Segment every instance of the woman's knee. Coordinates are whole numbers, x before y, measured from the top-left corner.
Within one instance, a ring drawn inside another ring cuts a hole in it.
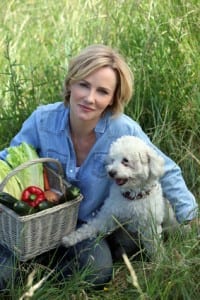
[[[94,284],[103,284],[107,282],[112,278],[113,268],[113,264],[111,252],[107,242],[105,240],[101,240],[99,241],[95,241],[92,248],[88,251],[88,255],[81,255],[80,258],[80,263],[82,268],[86,268],[88,269],[88,273],[86,276],[86,280],[91,282]]]
[[[109,281],[112,277],[113,268],[113,264],[111,252],[109,247],[106,241],[102,240],[89,239],[79,243],[75,246],[68,249],[64,248],[61,249],[65,251],[65,254],[62,258],[60,262],[57,266],[57,271],[61,271],[64,278],[66,278],[74,272],[79,271],[84,271],[85,276],[85,280],[91,283],[96,285],[100,285],[105,283]]]

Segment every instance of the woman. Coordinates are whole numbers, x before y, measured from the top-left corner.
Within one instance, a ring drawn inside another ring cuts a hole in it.
[[[105,161],[111,143],[119,137],[125,135],[132,135],[140,137],[164,157],[165,161],[165,174],[161,181],[164,194],[173,205],[177,219],[180,223],[190,221],[196,218],[197,212],[197,204],[194,197],[188,189],[182,176],[180,168],[170,159],[153,145],[137,123],[123,113],[123,108],[131,98],[133,77],[129,68],[122,57],[115,51],[109,47],[102,45],[92,45],[83,50],[78,56],[71,60],[64,86],[64,103],[60,102],[39,107],[24,123],[20,131],[11,142],[11,146],[17,145],[24,141],[32,145],[38,152],[39,156],[59,159],[64,169],[67,180],[80,188],[84,198],[80,206],[78,221],[78,226],[96,215],[109,191],[110,181],[106,174]],[[103,239],[99,241],[90,239],[78,244],[72,249],[59,248],[55,257],[56,268],[61,271],[64,277],[68,276],[74,266],[73,259],[76,255],[78,268],[82,269],[89,265],[92,271],[87,280],[97,284],[101,284],[108,281],[112,274],[112,256],[111,249],[107,240]],[[4,160],[7,154],[6,149],[0,152],[0,158]]]

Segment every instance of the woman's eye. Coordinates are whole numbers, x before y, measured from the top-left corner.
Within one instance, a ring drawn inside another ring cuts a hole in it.
[[[88,87],[87,83],[83,82],[79,82],[79,85],[82,87]]]
[[[99,93],[106,95],[108,95],[108,91],[104,90],[105,89],[101,89],[100,88]]]

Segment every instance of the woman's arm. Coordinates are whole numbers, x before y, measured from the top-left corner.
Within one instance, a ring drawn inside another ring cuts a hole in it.
[[[183,177],[182,172],[179,166],[171,159],[160,150],[152,143],[148,137],[142,130],[138,124],[134,131],[137,136],[141,138],[145,141],[151,146],[164,158],[165,162],[165,173],[161,179],[161,183],[163,190],[164,197],[166,197],[170,202],[175,212],[177,220],[180,223],[189,221],[197,218],[198,210],[198,205],[194,196],[189,190],[187,186]]]

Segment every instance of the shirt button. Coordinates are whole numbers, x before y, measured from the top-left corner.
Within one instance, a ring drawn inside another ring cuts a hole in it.
[[[74,171],[71,169],[70,172],[71,173]]]
[[[96,213],[94,212],[92,212],[92,217],[95,217]]]

